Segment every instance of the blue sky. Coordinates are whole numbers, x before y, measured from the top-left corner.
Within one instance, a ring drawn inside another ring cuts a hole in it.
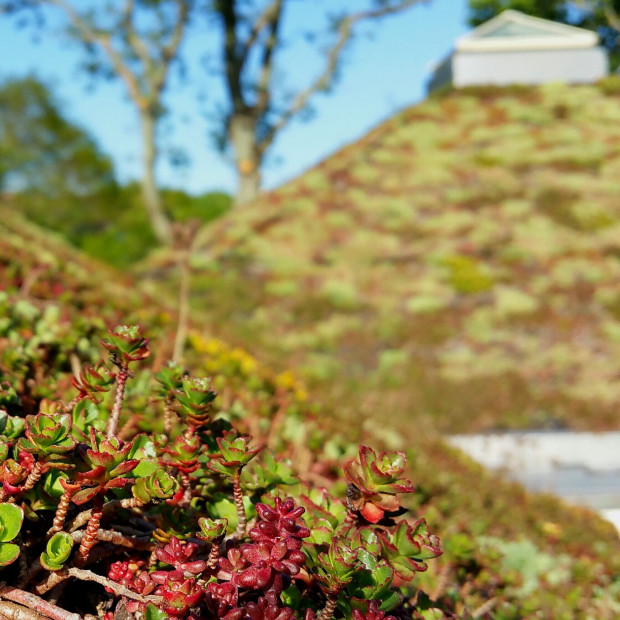
[[[277,138],[264,169],[264,185],[270,189],[299,174],[342,146],[362,136],[372,127],[402,108],[424,99],[426,82],[432,65],[449,52],[455,38],[466,32],[466,0],[428,0],[402,14],[364,28],[346,53],[342,76],[332,93],[314,99],[315,114],[309,122],[293,121]],[[76,68],[80,57],[79,49],[64,37],[52,18],[49,30],[36,43],[28,31],[18,30],[6,19],[0,19],[0,79],[34,73],[52,86],[67,116],[90,132],[104,151],[113,157],[119,178],[124,181],[137,178],[140,173],[140,152],[139,129],[134,109],[128,101],[122,84],[115,82],[93,84]],[[167,96],[170,112],[162,129],[161,142],[164,152],[179,147],[189,155],[190,165],[182,170],[172,167],[164,155],[158,167],[158,180],[162,186],[179,188],[194,193],[218,189],[234,192],[235,176],[233,168],[210,142],[208,116],[222,99],[222,89],[216,77],[209,77],[194,59],[210,51],[204,33],[192,32],[183,50],[188,61],[188,78],[183,82],[174,75]],[[319,26],[317,5],[327,6],[336,1],[348,7],[364,4],[361,0],[305,0],[292,3],[284,25],[287,38],[286,61],[279,69],[290,87],[303,86],[320,68],[319,60],[301,40],[301,28],[307,26]]]

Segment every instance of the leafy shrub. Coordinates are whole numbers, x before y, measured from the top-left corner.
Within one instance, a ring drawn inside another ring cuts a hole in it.
[[[38,401],[35,414],[21,415],[19,394],[14,393],[12,415],[2,411],[0,445],[0,562],[7,567],[3,579],[9,585],[2,594],[18,612],[28,614],[28,608],[53,618],[89,613],[110,619],[120,613],[150,618],[320,618],[380,619],[393,610],[419,618],[423,608],[406,601],[396,585],[427,569],[426,561],[441,554],[438,538],[429,532],[425,521],[397,518],[404,512],[400,497],[414,490],[404,475],[406,458],[402,452],[377,452],[365,446],[343,464],[346,500],[293,475],[285,461],[237,430],[225,417],[214,415],[214,393],[210,380],[191,376],[181,365],[169,363],[155,374],[160,420],[153,420],[145,433],[120,422],[135,367],[150,356],[149,343],[138,326],[119,325],[100,341],[109,354],[111,364],[84,365],[71,381],[76,393],[70,402],[46,399]],[[43,598],[53,590],[53,603]]]

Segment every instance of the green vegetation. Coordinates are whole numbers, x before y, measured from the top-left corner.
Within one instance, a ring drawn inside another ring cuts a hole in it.
[[[144,257],[158,245],[143,206],[138,183],[120,186],[115,179],[112,163],[85,131],[71,122],[47,86],[33,77],[19,80],[9,80],[0,86],[0,203],[45,227],[63,234],[73,244],[94,257],[123,269]],[[193,219],[205,224],[225,213],[231,206],[232,198],[225,193],[215,192],[193,197],[181,191],[164,189],[160,193],[166,217],[172,222],[183,222]]]
[[[573,409],[579,398],[592,399],[592,392],[562,394],[562,374],[555,375],[557,393],[540,392],[549,378],[528,376],[532,364],[547,373],[571,368],[570,388],[604,386],[595,399],[602,399],[610,387],[604,353],[617,336],[620,296],[613,269],[614,226],[560,223],[554,210],[539,212],[537,202],[555,203],[544,190],[561,188],[560,206],[596,203],[600,212],[617,219],[608,167],[618,166],[610,143],[604,163],[595,169],[589,156],[587,173],[566,172],[565,162],[580,159],[569,151],[562,153],[562,164],[524,168],[521,153],[514,167],[481,166],[463,136],[478,130],[490,149],[494,136],[484,119],[498,117],[497,107],[523,119],[527,102],[538,101],[537,124],[558,102],[575,107],[574,125],[588,122],[598,138],[616,131],[607,119],[617,98],[594,90],[550,88],[509,94],[491,90],[434,99],[397,117],[311,172],[308,190],[302,177],[242,213],[230,213],[203,232],[192,261],[196,310],[180,365],[167,365],[179,317],[161,299],[177,299],[152,286],[154,296],[10,211],[0,211],[0,434],[3,438],[2,488],[23,512],[22,539],[32,541],[3,571],[2,580],[27,592],[59,580],[58,605],[89,614],[93,601],[120,601],[133,614],[138,593],[166,597],[165,614],[182,616],[198,604],[203,618],[230,612],[226,589],[203,584],[211,551],[222,534],[230,540],[232,557],[222,552],[215,583],[222,587],[261,561],[253,537],[236,537],[248,516],[248,532],[286,496],[307,510],[295,523],[312,535],[299,536],[311,585],[294,578],[275,600],[254,570],[239,581],[240,605],[289,607],[298,618],[334,606],[334,618],[381,618],[370,598],[386,610],[401,599],[423,618],[447,617],[613,619],[618,615],[618,534],[589,510],[570,507],[549,496],[534,495],[487,472],[442,442],[436,429],[523,425],[563,412],[572,425],[608,425],[604,407]],[[420,517],[441,539],[442,555],[417,572],[424,553],[436,553]],[[356,162],[376,171],[370,185],[355,173]],[[270,369],[236,343],[245,343],[274,363]],[[521,121],[498,132],[498,141],[521,131]],[[427,154],[416,155],[416,122]],[[132,327],[107,331],[116,324],[140,322],[143,330]],[[587,329],[595,342],[568,338]],[[532,134],[554,144],[544,125]],[[113,357],[101,364],[101,338]],[[79,580],[102,576],[110,595],[98,584]],[[185,507],[181,512],[165,503],[170,496]],[[62,522],[58,511],[64,497],[69,511]],[[11,603],[28,606],[29,599],[18,593]],[[162,617],[161,610],[148,606],[145,615]],[[9,586],[0,587],[2,599],[15,594]],[[180,569],[188,572],[180,583],[171,574]],[[488,373],[475,373],[484,355]],[[296,374],[299,370],[313,379],[308,386]],[[18,535],[2,544],[21,546]],[[102,521],[92,520],[102,503]],[[498,147],[492,157],[510,156]]]
[[[620,98],[608,79],[599,85],[573,87],[551,84],[540,88],[474,89],[433,98],[398,115],[294,181],[202,231],[193,260],[195,310],[229,339],[238,339],[282,370],[293,363],[321,400],[335,402],[344,417],[386,415],[404,425],[422,422],[434,430],[456,432],[538,426],[544,419],[550,424],[588,430],[612,427],[620,400],[618,341],[620,330],[620,211],[616,197],[620,160]]]

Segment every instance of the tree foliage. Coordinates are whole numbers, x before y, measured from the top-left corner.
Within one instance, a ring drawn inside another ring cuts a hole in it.
[[[101,152],[93,138],[84,130],[73,123],[62,113],[61,106],[44,83],[33,77],[7,80],[0,88],[0,188],[5,192],[26,191],[57,200],[60,205],[68,197],[86,197],[104,190],[111,190],[115,186],[113,165],[110,159]]]
[[[154,234],[161,243],[171,243],[170,223],[166,217],[156,179],[156,166],[159,154],[158,124],[165,111],[163,99],[171,68],[177,59],[189,17],[191,0],[126,0],[122,3],[91,3],[62,0],[0,0],[0,12],[36,15],[38,25],[45,26],[45,18],[50,10],[58,12],[64,19],[64,31],[83,45],[85,53],[83,67],[94,76],[106,78],[119,78],[125,86],[130,100],[138,112],[142,151],[142,174],[141,179],[142,201]]]
[[[469,0],[469,22],[472,26],[476,26],[508,9],[517,10],[527,14],[564,23],[594,31],[601,37],[601,42],[609,52],[612,69],[620,66],[620,0],[578,0],[571,2],[564,0]]]

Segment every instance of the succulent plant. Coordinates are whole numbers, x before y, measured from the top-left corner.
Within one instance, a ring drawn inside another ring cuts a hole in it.
[[[209,379],[190,377],[183,377],[181,380],[181,387],[173,391],[174,400],[176,405],[174,409],[181,419],[185,420],[188,425],[195,428],[199,427],[208,421],[211,407],[211,404],[217,395],[211,388],[211,383]]]
[[[425,521],[421,518],[412,525],[404,521],[400,522],[391,536],[384,534],[380,535],[382,551],[383,556],[389,564],[402,579],[408,580],[412,579],[415,573],[428,569],[425,560],[437,557],[442,553],[437,537],[429,533]]]
[[[398,494],[414,492],[414,487],[410,481],[402,477],[405,468],[406,458],[403,452],[381,452],[378,456],[373,449],[366,446],[360,446],[358,459],[350,459],[344,465],[344,472],[350,484],[347,494],[347,498],[350,509],[359,510],[366,520],[372,523],[378,523],[383,517],[385,513],[398,511],[401,506]]]
[[[187,615],[188,611],[198,603],[202,598],[204,594],[204,590],[198,585],[194,579],[182,577],[179,573],[174,572],[166,574],[167,576],[155,591],[155,594],[162,596],[164,601],[162,607],[162,611],[172,617],[183,617]]]
[[[147,358],[150,354],[148,346],[150,341],[142,336],[140,325],[118,325],[108,331],[108,335],[101,341],[102,345],[112,353],[119,360],[126,363],[143,360]]]
[[[197,534],[198,538],[207,542],[211,542],[218,539],[225,534],[229,522],[225,519],[211,519],[207,517],[200,517],[198,522],[200,530]]]
[[[151,501],[159,501],[169,499],[175,495],[179,489],[179,482],[163,468],[158,468],[147,476],[139,478],[135,481],[132,490],[132,494],[142,502],[147,503]]]
[[[249,463],[264,447],[252,448],[248,446],[249,441],[247,437],[237,436],[232,433],[225,433],[224,436],[217,438],[217,444],[219,448],[219,452],[212,455],[207,465],[211,470],[225,475],[232,476],[240,469]]]
[[[126,459],[132,447],[131,443],[125,443],[114,437],[108,438],[102,432],[90,427],[90,447],[80,446],[80,454],[84,462],[89,468],[85,471],[77,471],[74,475],[76,481],[85,487],[73,495],[72,500],[75,504],[80,505],[92,500],[97,494],[101,494],[110,489],[121,488],[133,482],[134,480],[125,476],[138,466],[139,461],[135,459]]]
[[[46,547],[46,551],[42,552],[40,558],[41,565],[47,570],[52,571],[57,571],[61,569],[70,556],[73,546],[73,540],[70,534],[61,531],[53,535],[48,542]]]
[[[194,543],[188,542],[182,543],[177,537],[173,536],[167,544],[163,547],[158,548],[155,552],[157,559],[162,563],[173,566],[175,570],[179,571],[187,576],[194,576],[203,572],[206,567],[206,563],[201,560],[197,560],[193,559],[198,549],[198,545]]]
[[[131,398],[131,407],[149,415],[158,407],[174,408],[179,418],[163,433],[117,430],[129,364],[147,357],[146,341],[137,328],[123,326],[110,331],[104,345],[111,351],[117,390],[104,434],[105,408],[98,401],[113,379],[105,367],[86,365],[72,382],[78,393],[68,406],[58,399],[42,399],[37,414],[27,414],[22,427],[15,416],[0,412],[0,466],[0,559],[5,565],[17,559],[21,549],[13,541],[27,515],[23,564],[33,564],[22,583],[42,596],[61,582],[75,594],[75,580],[97,581],[104,586],[117,608],[98,615],[107,619],[121,613],[147,619],[216,617],[228,620],[289,620],[319,616],[327,620],[336,612],[350,618],[354,609],[366,620],[381,620],[381,613],[367,603],[374,598],[385,611],[402,601],[393,581],[437,552],[437,540],[428,533],[422,521],[404,525],[359,526],[343,501],[309,483],[302,482],[286,459],[265,452],[223,416],[215,419],[210,410],[215,396],[210,381],[190,378],[179,365],[168,366],[158,374],[158,398]],[[359,466],[346,465],[350,481],[355,480],[366,500],[387,507],[388,499],[405,490],[399,454],[377,455],[369,448],[363,448]],[[26,590],[19,600],[26,608],[32,603]],[[90,555],[96,544],[101,544],[96,558]],[[65,617],[55,607],[50,617]],[[151,418],[145,416],[140,425],[147,425]],[[140,389],[148,391],[148,379]],[[290,488],[292,497],[283,495]]]
[[[100,394],[108,391],[115,381],[114,375],[110,373],[102,366],[94,367],[89,364],[85,364],[78,376],[74,376],[72,380],[72,384],[78,391],[78,398],[89,398],[92,402],[97,403],[101,402]]]
[[[0,567],[7,566],[16,560],[20,553],[20,546],[11,542],[20,532],[24,516],[22,508],[14,504],[0,503]]]
[[[18,449],[46,458],[54,455],[66,453],[75,447],[75,441],[70,434],[72,421],[71,414],[53,412],[55,413],[42,413],[27,416],[25,420],[25,437],[20,438],[17,443]]]
[[[154,374],[154,378],[158,384],[158,394],[163,398],[167,397],[177,390],[180,390],[182,386],[182,381],[187,372],[181,365],[175,362],[169,361],[160,371]]]

